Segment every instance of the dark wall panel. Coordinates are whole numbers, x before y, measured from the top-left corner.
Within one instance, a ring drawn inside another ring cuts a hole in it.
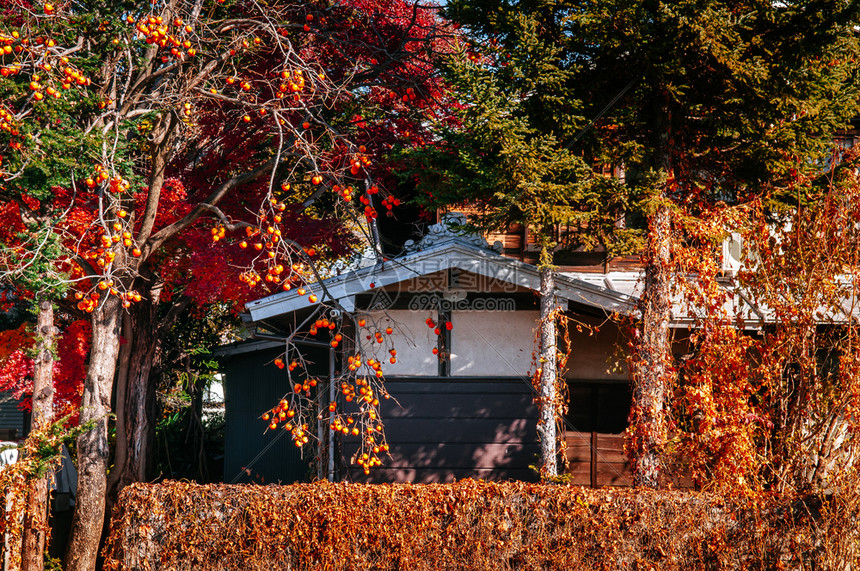
[[[437,418],[442,411],[449,419],[519,419],[532,403],[532,394],[518,393],[501,394],[487,393],[456,393],[456,399],[451,398],[452,393],[436,394],[423,393],[407,395],[398,389],[398,396],[393,394],[401,406],[390,400],[386,402],[383,411],[387,419],[410,418]]]
[[[568,385],[570,398],[567,422],[569,430],[584,432],[597,432],[615,434],[620,434],[626,429],[632,395],[629,383],[590,381],[569,381]]]
[[[488,470],[498,470],[500,474],[498,480],[508,476],[501,474],[513,469],[519,468],[528,469],[528,465],[535,464],[539,448],[537,443],[480,443],[460,444],[447,442],[431,443],[398,443],[392,443],[391,458],[385,458],[382,468],[389,469],[428,469],[449,471],[465,469]],[[354,453],[358,448],[353,442],[344,447],[347,453]]]
[[[23,437],[25,430],[25,413],[19,407],[20,399],[15,399],[11,393],[4,392],[0,392],[0,430],[5,437],[13,438],[18,437]],[[15,431],[16,436],[12,436],[13,431]]]
[[[440,470],[432,467],[428,468],[393,468],[382,466],[373,469],[367,476],[361,472],[353,470],[352,480],[358,482],[380,484],[396,482],[423,483],[444,483],[469,478],[489,481],[510,480],[537,481],[536,473],[529,468],[511,468],[502,472],[497,469],[466,469]]]
[[[490,480],[514,479],[537,480],[536,473],[528,467],[537,463],[538,448],[536,428],[537,410],[533,402],[533,391],[529,380],[520,378],[450,378],[405,379],[387,379],[387,387],[393,399],[383,402],[382,414],[391,457],[383,457],[383,466],[374,468],[367,477],[359,467],[351,467],[347,476],[354,481],[382,482],[445,482],[467,477]],[[345,465],[350,466],[350,458],[357,448],[356,440],[344,439],[343,448]]]
[[[411,418],[391,419],[384,423],[385,429],[389,442],[406,443],[469,443],[474,444],[497,443],[519,443],[537,438],[535,423],[526,418],[511,419],[501,418],[493,419],[455,418],[438,417],[434,418]]]
[[[290,483],[310,480],[315,449],[306,445],[303,458],[285,430],[267,430],[267,423],[260,418],[262,414],[273,407],[289,390],[286,372],[276,367],[272,361],[281,354],[279,350],[267,350],[241,354],[225,358],[222,367],[224,376],[226,425],[225,439],[224,481],[228,483]],[[309,373],[327,377],[327,358],[325,352],[313,359],[317,363]]]

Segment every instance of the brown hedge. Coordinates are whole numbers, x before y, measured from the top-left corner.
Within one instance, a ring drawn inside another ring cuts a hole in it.
[[[572,569],[697,569],[833,569],[856,560],[858,502],[825,501],[815,497],[787,499],[771,495],[732,498],[701,493],[623,489],[590,489],[571,486],[465,480],[451,484],[417,485],[372,485],[319,483],[284,486],[255,486],[199,485],[182,482],[138,484],[125,489],[115,509],[105,555],[106,569],[305,570]]]

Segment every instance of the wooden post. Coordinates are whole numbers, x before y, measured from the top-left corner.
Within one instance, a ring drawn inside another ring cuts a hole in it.
[[[556,383],[557,379],[557,338],[555,316],[557,305],[554,268],[546,262],[550,255],[545,247],[542,256],[542,265],[540,269],[540,326],[539,367],[540,373],[539,400],[539,421],[537,429],[540,447],[540,473],[542,478],[558,476],[557,457],[558,452],[557,437],[557,423],[558,419]]]

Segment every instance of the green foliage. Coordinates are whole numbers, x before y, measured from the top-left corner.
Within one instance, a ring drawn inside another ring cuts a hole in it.
[[[47,571],[63,571],[62,561],[58,558],[52,557],[47,553],[45,554],[44,569]]]
[[[67,274],[59,269],[55,261],[63,255],[65,246],[62,241],[62,236],[54,232],[53,223],[41,224],[33,222],[26,231],[18,233],[17,243],[11,245],[0,242],[0,259],[5,267],[0,268],[3,278],[23,291],[38,292],[45,298],[58,299],[68,290]]]
[[[556,40],[533,15],[520,13],[510,16],[508,42],[492,41],[486,52],[479,54],[466,45],[450,58],[444,71],[453,93],[454,119],[448,118],[437,125],[438,144],[412,152],[413,173],[419,175],[419,189],[424,191],[421,200],[425,206],[466,206],[480,211],[471,221],[482,229],[500,229],[511,223],[524,224],[535,230],[543,252],[542,263],[552,263],[548,253],[556,246],[552,239],[554,226],[561,223],[577,227],[579,232],[571,246],[611,245],[614,219],[623,210],[627,197],[622,186],[612,179],[600,176],[582,155],[565,144],[586,124],[579,95],[568,88],[579,68],[571,65]]]
[[[224,343],[226,339],[231,337],[237,324],[228,302],[186,309],[182,318],[176,320],[163,341],[162,357],[158,372],[162,380],[162,388],[176,387],[186,393],[190,392],[193,387],[206,387],[211,383],[218,371],[218,363],[211,353],[211,349]],[[169,309],[161,308],[162,313],[166,313]]]
[[[61,459],[63,445],[73,446],[78,436],[92,429],[98,424],[94,421],[80,424],[76,426],[70,426],[69,421],[72,415],[68,415],[53,422],[43,429],[31,431],[27,438],[19,444],[2,448],[18,448],[25,463],[24,471],[29,479],[37,479],[45,476],[55,468]]]
[[[186,478],[206,482],[220,479],[221,474],[216,466],[218,457],[223,456],[224,412],[205,411],[204,393],[217,378],[219,364],[209,351],[220,344],[225,336],[229,336],[235,324],[235,318],[226,304],[215,304],[207,307],[188,311],[185,319],[178,319],[165,338],[160,366],[155,373],[160,379],[158,387],[158,403],[161,413],[156,429],[154,463],[151,470],[153,477]]]
[[[548,94],[541,101],[568,101],[567,114],[544,112],[541,133],[552,134],[589,164],[624,165],[625,177],[614,190],[634,200],[662,194],[667,186],[669,197],[682,204],[715,201],[742,202],[752,194],[774,189],[776,199],[784,199],[778,191],[801,172],[814,172],[831,151],[833,133],[857,114],[860,91],[857,36],[852,27],[858,20],[858,7],[843,1],[762,3],[695,0],[669,3],[605,0],[549,2],[533,0],[511,3],[494,0],[453,0],[447,7],[448,16],[466,25],[479,41],[496,42],[487,57],[513,69],[512,77],[529,77]],[[551,57],[564,74],[553,73],[535,54]],[[538,50],[536,36],[553,50]],[[632,212],[636,205],[629,200],[621,204]],[[594,120],[585,130],[580,116]],[[522,22],[532,21],[527,34]]]

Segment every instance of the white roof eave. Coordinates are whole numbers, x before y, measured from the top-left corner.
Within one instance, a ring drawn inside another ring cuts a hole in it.
[[[300,296],[296,290],[282,292],[250,302],[246,305],[253,322],[289,313],[312,306],[307,297],[313,292],[321,303],[330,297],[339,300],[436,272],[454,268],[539,292],[540,276],[537,267],[455,239],[451,239],[436,244],[426,249],[327,279],[323,282],[328,295],[324,294],[321,284],[313,284],[305,288],[305,294]],[[577,279],[557,274],[556,280],[557,294],[562,299],[594,307],[609,313],[629,313],[634,311],[637,301],[635,297]]]

